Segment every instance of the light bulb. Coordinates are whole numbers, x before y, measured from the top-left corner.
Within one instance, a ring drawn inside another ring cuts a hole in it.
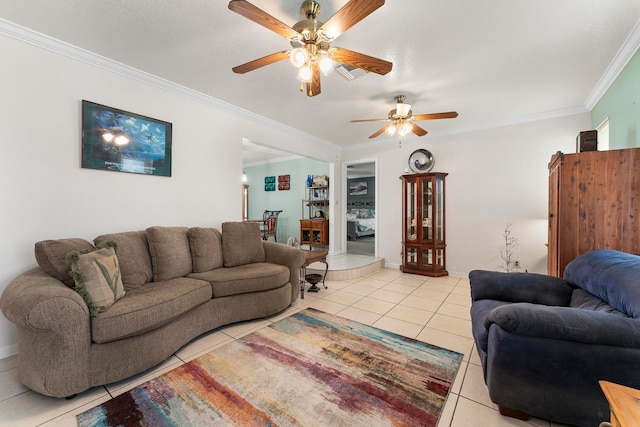
[[[404,123],[399,130],[399,133],[402,137],[403,136],[407,134],[411,131],[412,127],[409,123]]]
[[[103,139],[108,143],[110,143],[114,138],[114,137],[113,133],[109,132],[106,132],[102,134]]]
[[[396,130],[396,126],[394,125],[389,125],[386,130],[386,132],[389,136],[393,136],[395,134]]]
[[[319,56],[319,58],[318,63],[321,70],[325,75],[333,68],[333,62],[326,51],[322,51]]]
[[[300,80],[304,82],[310,82],[312,74],[311,69],[308,65],[304,65],[299,69],[298,78]]]
[[[306,64],[309,58],[309,55],[306,49],[299,47],[292,50],[290,54],[290,62],[297,68],[299,68]]]

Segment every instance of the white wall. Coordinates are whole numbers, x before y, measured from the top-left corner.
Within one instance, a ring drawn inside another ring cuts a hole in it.
[[[287,132],[267,121],[256,120],[247,114],[235,114],[228,108],[222,109],[212,100],[164,89],[159,85],[147,84],[154,79],[132,78],[50,50],[0,35],[0,51],[5,59],[0,70],[1,91],[0,100],[2,163],[0,170],[1,196],[0,222],[2,229],[0,244],[0,293],[16,275],[36,265],[33,253],[34,243],[39,240],[74,237],[90,240],[103,233],[143,229],[152,225],[219,226],[223,221],[241,220],[242,137],[262,141],[274,146],[296,147],[300,150],[314,150],[318,157],[334,161],[338,153],[292,132]],[[81,168],[81,103],[83,99],[174,123],[172,177],[139,175]],[[0,315],[0,358],[15,353],[17,339],[14,326]]]
[[[149,83],[152,79],[130,77],[130,73],[119,73],[0,34],[0,50],[7,59],[0,68],[1,93],[0,100],[2,163],[0,170],[1,193],[0,292],[18,274],[36,265],[32,247],[38,240],[71,237],[91,239],[102,233],[142,229],[152,225],[218,226],[224,221],[241,219],[242,138],[305,155],[311,153],[315,159],[329,162],[334,184],[343,180],[334,162],[376,158],[380,164],[378,177],[379,255],[392,265],[400,265],[401,193],[399,176],[404,172],[409,153],[422,146],[434,152],[437,170],[447,172],[447,267],[452,275],[465,275],[473,268],[499,269],[501,236],[507,222],[513,222],[513,231],[521,244],[516,250],[523,266],[531,271],[546,272],[547,163],[554,152],[574,150],[577,131],[590,128],[587,114],[438,138],[430,136],[381,150],[379,146],[357,152],[340,153],[336,148],[273,123],[221,107],[216,102]],[[171,178],[81,169],[81,102],[82,98],[173,123],[173,161]],[[0,358],[17,352],[17,339],[13,325],[0,315]],[[339,222],[334,220],[330,238],[334,243],[341,239]],[[334,185],[332,210],[341,198],[340,185]]]
[[[556,151],[575,152],[575,138],[579,131],[590,127],[588,112],[576,115],[441,137],[427,136],[387,148],[381,152],[380,145],[365,150],[342,153],[345,161],[376,157],[379,163],[378,189],[379,201],[377,208],[378,222],[379,256],[384,257],[388,266],[396,266],[401,263],[402,205],[402,193],[400,176],[404,173],[410,153],[419,148],[425,148],[432,152],[436,161],[433,171],[450,173],[446,179],[446,215],[447,269],[451,275],[464,277],[473,269],[500,270],[502,263],[500,252],[504,244],[503,233],[507,223],[512,223],[512,235],[518,239],[520,245],[514,249],[521,266],[531,272],[546,273],[548,196],[548,161]]]

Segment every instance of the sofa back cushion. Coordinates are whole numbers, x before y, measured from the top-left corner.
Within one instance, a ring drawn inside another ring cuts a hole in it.
[[[260,234],[259,223],[239,222],[226,222],[222,224],[222,240],[224,267],[231,267],[265,261],[265,253]]]
[[[139,231],[133,231],[101,235],[94,239],[94,244],[97,246],[109,241],[114,241],[117,245],[117,255],[123,282],[129,290],[153,280],[153,275],[151,259],[146,233],[143,229]]]
[[[581,255],[569,263],[565,269],[564,276],[565,280],[571,284],[580,288],[604,301],[617,310],[633,318],[640,318],[640,256],[607,249],[599,249]]]
[[[220,231],[214,228],[207,228],[195,227],[189,229],[188,234],[194,273],[204,272],[219,268],[223,266],[223,260],[222,237]]]
[[[35,256],[39,265],[45,272],[66,284],[70,288],[75,288],[75,282],[71,275],[71,267],[66,258],[68,253],[76,251],[94,250],[94,246],[89,242],[83,239],[77,238],[67,238],[69,239],[48,240],[40,241],[35,244]]]
[[[146,233],[151,257],[154,280],[156,282],[185,276],[192,272],[192,261],[189,244],[188,233],[189,227],[163,227],[155,226],[146,229]]]

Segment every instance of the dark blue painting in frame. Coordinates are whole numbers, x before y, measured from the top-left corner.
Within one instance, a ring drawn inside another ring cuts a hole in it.
[[[87,168],[171,177],[172,124],[168,122],[83,100],[82,105],[82,167]]]

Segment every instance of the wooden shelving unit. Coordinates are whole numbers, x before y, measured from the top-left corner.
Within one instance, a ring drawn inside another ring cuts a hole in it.
[[[305,198],[302,202],[302,218],[300,221],[300,244],[311,246],[329,246],[329,220],[325,217],[329,206],[329,186],[328,185],[319,185],[307,187],[305,191]]]

